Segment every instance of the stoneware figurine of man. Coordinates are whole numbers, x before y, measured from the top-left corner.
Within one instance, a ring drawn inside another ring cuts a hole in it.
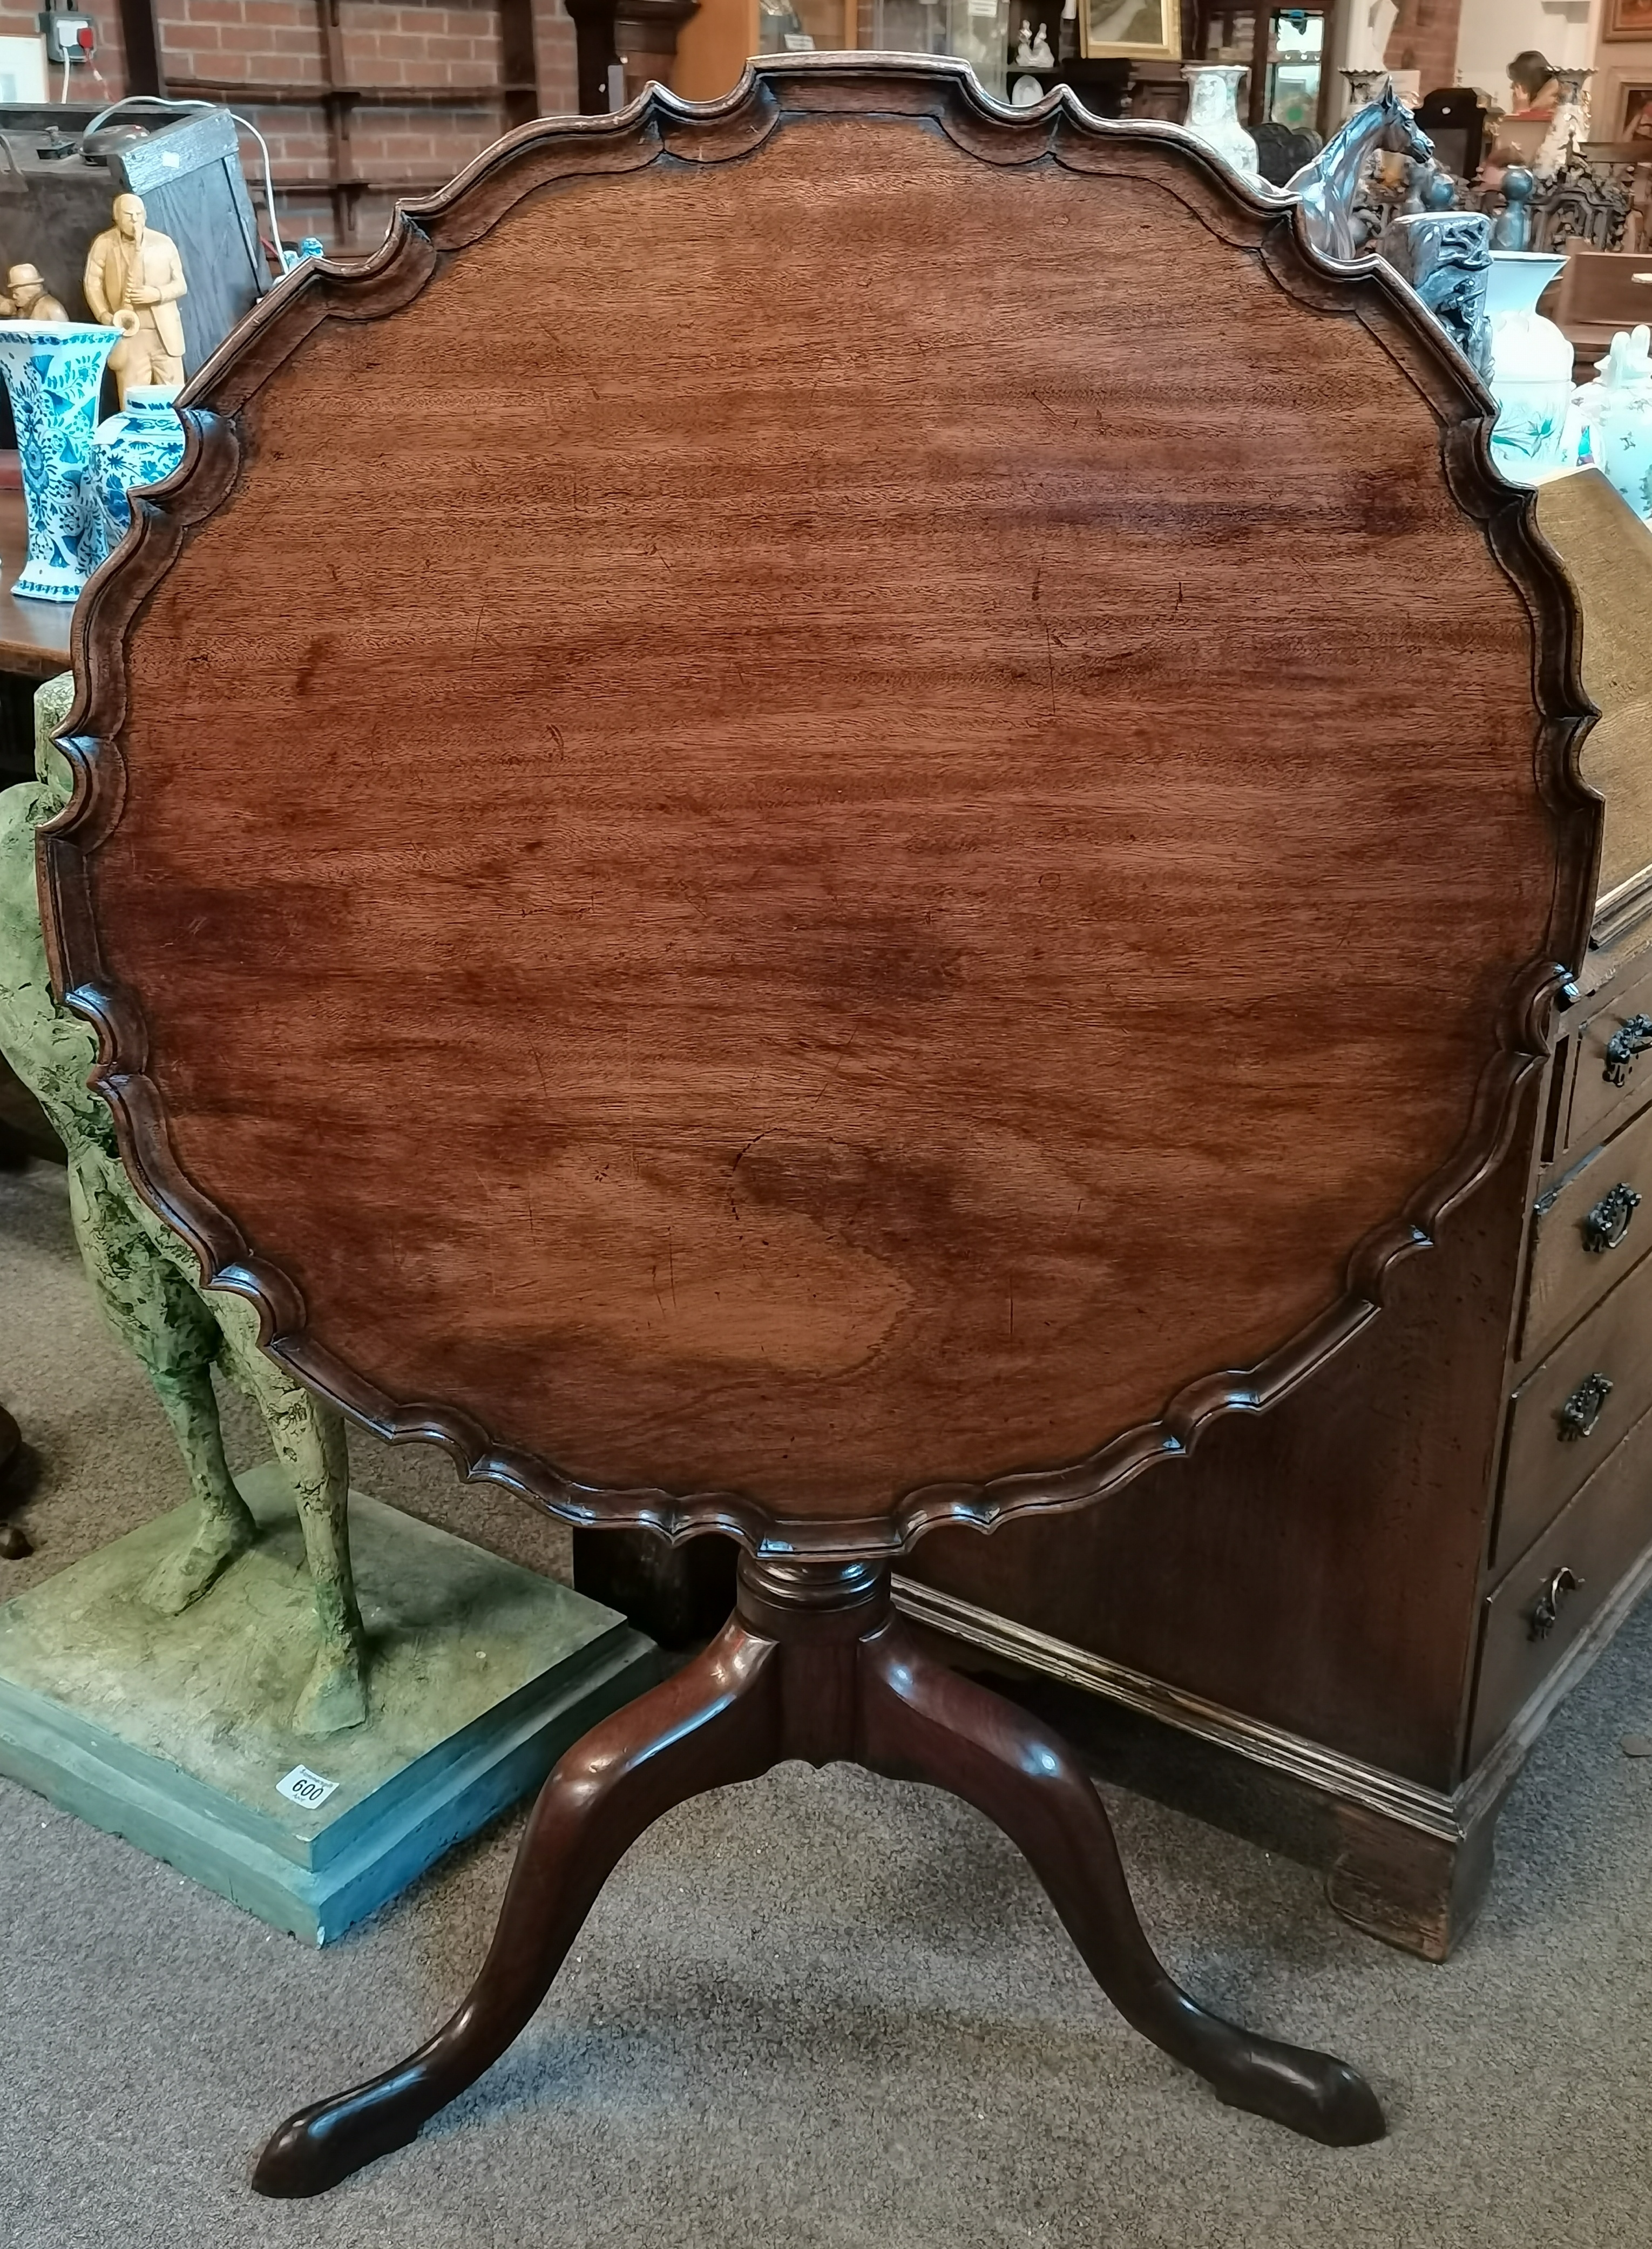
[[[136,194],[122,193],[113,204],[114,226],[93,238],[84,276],[85,297],[96,321],[120,329],[122,340],[109,357],[122,407],[129,388],[141,386],[176,389],[183,382],[183,332],[177,304],[188,290],[176,244],[168,237],[147,227],[145,204]]]
[[[5,307],[3,317],[38,322],[66,323],[70,316],[61,301],[51,295],[38,268],[31,263],[19,263],[8,268],[5,295],[0,299],[0,305]]]

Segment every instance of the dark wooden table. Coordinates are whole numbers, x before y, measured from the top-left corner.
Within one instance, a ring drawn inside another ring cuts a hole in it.
[[[616,1860],[672,1804],[794,1758],[858,1763],[959,1794],[1008,1833],[1125,2018],[1238,2106],[1336,2145],[1378,2137],[1381,2108],[1347,2064],[1241,2031],[1182,1992],[1148,1947],[1090,1778],[1048,1725],[934,1660],[891,1609],[891,1563],[919,1537],[1116,1499],[1133,1475],[1288,1395],[1365,1331],[1449,1209],[1493,1171],[1548,1062],[1554,1005],[1587,949],[1600,804],[1581,786],[1572,592],[1485,450],[1485,394],[1389,269],[1320,261],[1283,211],[1174,130],[1093,120],[1063,93],[1012,119],[953,62],[765,58],[729,102],[535,124],[400,221],[382,258],[337,272],[315,260],[250,318],[196,394],[189,464],[85,602],[84,787],[41,843],[55,977],[99,1026],[121,1152],[148,1200],[261,1315],[280,1362],[382,1434],[432,1440],[582,1530],[731,1532],[742,1542],[735,1615],[693,1661],[568,1752],[540,1797],[481,1975],[446,2026],[389,2072],[290,2118],[258,2162],[260,2191],[307,2196],[403,2143],[496,2060],[535,2011]],[[1213,1557],[1182,1564],[1183,1599],[1221,1601],[1231,1577]],[[489,348],[452,377],[440,354],[470,320]],[[1260,1497],[1249,1534],[1277,1551],[1284,1522]],[[1371,586],[1385,588],[1383,661],[1373,666]]]
[[[66,668],[69,662],[69,629],[73,609],[71,604],[17,599],[9,588],[21,569],[26,546],[24,504],[21,492],[0,488],[0,787],[32,775],[32,697],[38,684]]]

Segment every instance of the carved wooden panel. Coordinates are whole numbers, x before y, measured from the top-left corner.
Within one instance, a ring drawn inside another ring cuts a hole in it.
[[[1371,1313],[1383,1271],[1485,1167],[1584,923],[1596,811],[1578,782],[1569,595],[1516,495],[1485,467],[1483,393],[1391,276],[1318,262],[1282,199],[1251,195],[1174,127],[1100,125],[1060,97],[1010,122],[947,65],[783,65],[703,110],[660,96],[624,117],[527,127],[422,208],[367,269],[302,268],[197,380],[187,462],[81,612],[83,801],[47,849],[65,980],[105,1025],[108,1090],[147,1191],[257,1295],[287,1362],[380,1427],[432,1434],[579,1520],[733,1523],[798,1546],[890,1545],[928,1523],[1084,1499],[1228,1406],[1271,1396]]]

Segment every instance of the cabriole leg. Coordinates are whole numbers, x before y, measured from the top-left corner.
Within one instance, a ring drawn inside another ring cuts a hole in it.
[[[1385,2123],[1374,2094],[1350,2066],[1325,2054],[1248,2033],[1205,2010],[1177,1985],[1154,1954],[1134,1910],[1108,1819],[1092,1781],[1067,1744],[1009,1702],[926,1657],[898,1621],[891,1621],[860,1643],[860,1757],[875,1771],[942,1787],[981,1809],[1017,1844],[1039,1877],[1091,1970],[1125,2019],[1155,2044],[1203,2077],[1224,2101],[1332,2145],[1359,2144],[1383,2136]]]
[[[644,1830],[671,1806],[716,1786],[758,1777],[777,1756],[774,1646],[733,1622],[699,1656],[675,1676],[598,1725],[561,1758],[544,1785],[521,1842],[492,1943],[477,1981],[451,2019],[408,2060],[361,2087],[306,2108],[283,2124],[265,2147],[252,2179],[258,2191],[280,2197],[316,2194],[414,2137],[426,2122],[472,2083],[507,2048],[534,2012],[611,1869]]]

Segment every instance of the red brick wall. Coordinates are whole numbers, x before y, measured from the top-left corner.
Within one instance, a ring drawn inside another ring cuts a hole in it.
[[[347,69],[352,79],[377,83],[478,86],[498,85],[502,74],[498,15],[485,8],[436,4],[436,0],[414,0],[414,4],[384,4],[382,0],[350,0],[341,10],[341,30]],[[261,0],[265,6],[286,5],[286,0]]]
[[[1383,58],[1389,69],[1420,71],[1421,93],[1455,85],[1462,0],[1399,0],[1399,11]]]
[[[236,81],[323,83],[325,76],[319,17],[314,7],[301,0],[164,0],[157,11],[166,77]]]
[[[533,0],[536,74],[542,113],[574,113],[577,109],[575,35],[574,26],[560,0]]]
[[[346,85],[452,94],[452,101],[360,101],[350,107],[343,170],[371,185],[356,196],[353,236],[342,244],[335,236],[333,203],[326,190],[338,155],[321,101],[259,102],[233,94],[236,87],[323,88],[330,82],[320,10],[327,0],[157,0],[162,62],[169,92],[226,99],[256,124],[269,143],[283,234],[289,241],[315,232],[331,247],[370,248],[382,236],[396,195],[440,185],[505,130],[499,15],[491,0],[338,0],[342,80]],[[554,113],[575,107],[575,34],[561,0],[532,0],[540,112]],[[118,13],[110,4],[98,10],[100,85],[85,69],[75,70],[71,95],[82,103],[114,99],[126,91]],[[0,34],[32,36],[37,29],[35,13],[0,1]],[[255,148],[245,142],[248,177],[259,176]]]

